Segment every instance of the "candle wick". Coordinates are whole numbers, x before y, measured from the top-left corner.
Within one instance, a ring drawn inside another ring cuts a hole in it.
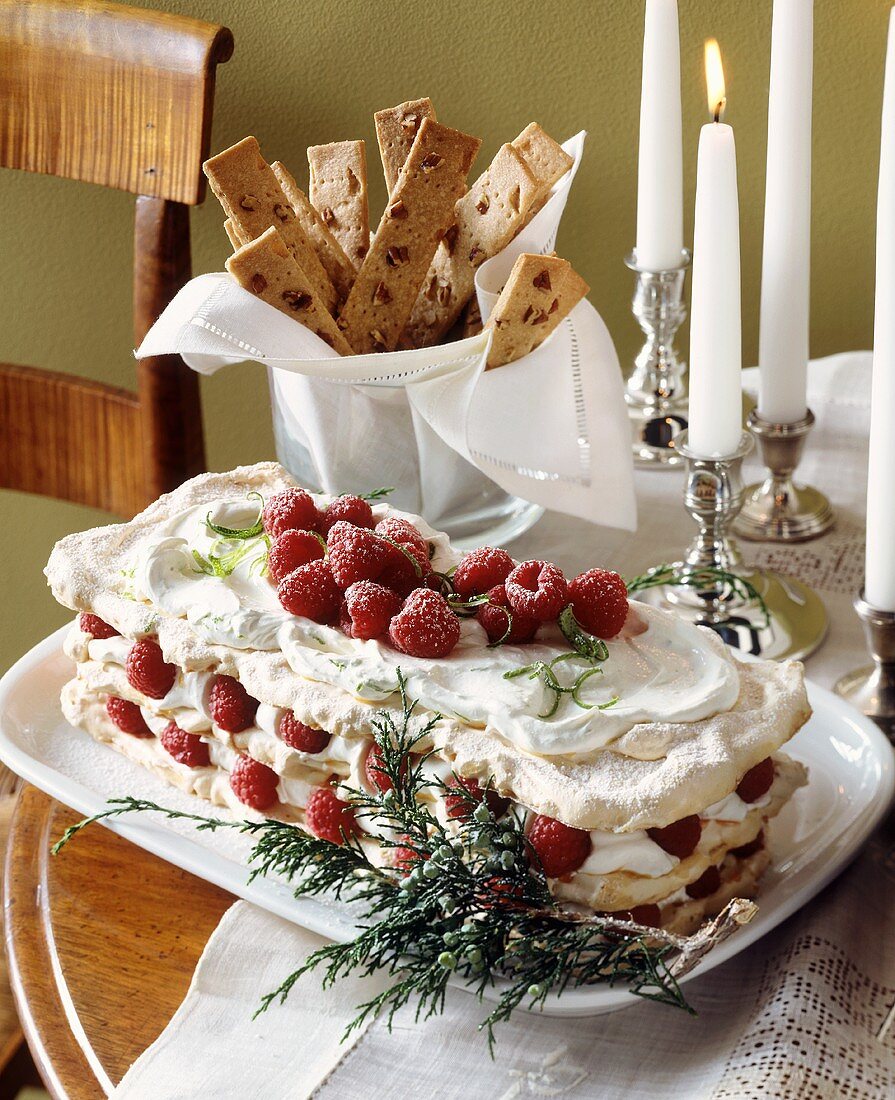
[[[726,104],[726,100],[721,98],[716,105],[713,114],[713,120],[715,123],[719,123]]]

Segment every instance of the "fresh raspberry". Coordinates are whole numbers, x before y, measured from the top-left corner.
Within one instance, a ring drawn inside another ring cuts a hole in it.
[[[601,569],[591,569],[580,574],[569,583],[568,592],[576,619],[585,630],[599,638],[608,639],[615,637],[623,628],[628,612],[627,590],[623,579],[616,573]]]
[[[647,927],[657,928],[661,927],[662,921],[661,912],[657,904],[645,904],[626,910],[613,912],[608,915],[616,919],[627,921]]]
[[[737,848],[730,850],[730,854],[741,859],[747,858],[759,851],[764,847],[765,841],[764,831],[762,829],[755,838],[750,842]]]
[[[320,521],[320,515],[312,498],[303,488],[292,488],[283,491],[270,498],[265,505],[262,512],[262,523],[265,531],[275,538],[290,529],[307,530],[315,529]]]
[[[331,740],[331,735],[325,730],[312,727],[298,720],[293,712],[289,711],[284,714],[280,721],[278,728],[279,735],[290,748],[312,755],[316,755],[325,749]]]
[[[429,549],[427,541],[419,531],[408,521],[396,516],[391,516],[385,518],[377,523],[375,529],[376,533],[398,544],[411,553],[422,568],[429,560]]]
[[[277,801],[277,788],[279,780],[276,772],[266,765],[244,754],[239,754],[230,774],[230,785],[239,800],[256,811],[265,811]]]
[[[329,563],[336,583],[345,590],[353,583],[363,580],[378,580],[388,562],[392,549],[372,532],[344,521],[339,521],[332,526],[327,535],[327,550]]]
[[[697,880],[687,885],[685,889],[688,896],[694,899],[704,899],[715,893],[721,887],[721,879],[718,867],[710,866]]]
[[[420,862],[429,858],[429,856],[407,845],[403,845],[394,847],[390,849],[390,861],[392,866],[396,869],[405,873],[409,873]]]
[[[89,635],[94,639],[107,639],[113,637],[118,636],[119,632],[114,628],[95,615],[90,613],[79,613],[78,622],[79,629],[84,633]]]
[[[538,858],[541,867],[548,878],[559,878],[577,871],[584,864],[592,849],[592,840],[588,831],[568,826],[557,820],[544,815],[537,815],[532,822],[528,834],[528,840]]]
[[[388,517],[377,524],[375,531],[385,541],[388,557],[379,581],[405,597],[414,589],[424,584],[426,576],[431,572],[427,542],[416,528],[407,521],[396,517]]]
[[[415,657],[436,658],[444,657],[453,650],[460,638],[460,623],[443,596],[426,588],[414,589],[405,601],[401,611],[392,619],[389,631],[390,640],[401,651]]]
[[[456,776],[452,776],[446,783],[446,787],[461,788],[477,803],[484,802],[494,817],[500,817],[505,813],[509,805],[509,800],[490,787],[483,789],[476,779]],[[470,799],[461,794],[447,794],[444,799],[447,816],[454,819],[469,820],[475,807],[470,804]]]
[[[327,534],[333,525],[337,522],[343,521],[351,523],[358,527],[370,529],[374,528],[374,519],[371,506],[368,502],[357,496],[347,494],[337,498],[328,505],[322,515],[320,529],[323,534]]]
[[[320,623],[331,623],[338,614],[341,595],[328,561],[317,559],[300,566],[283,579],[277,590],[277,595],[282,607],[292,614],[305,617]]]
[[[323,558],[325,554],[325,546],[315,532],[294,530],[290,529],[282,533],[274,542],[270,548],[267,562],[268,574],[273,584],[278,584],[291,572],[310,561]]]
[[[359,830],[353,807],[339,798],[335,791],[329,786],[315,788],[308,799],[305,810],[305,822],[308,830],[316,836],[336,844],[344,844],[344,836],[349,837],[357,834]]]
[[[486,631],[490,642],[501,642],[505,644],[519,644],[531,641],[540,625],[538,620],[527,615],[510,609],[504,585],[499,583],[488,591],[489,602],[478,609],[476,617],[478,621]]]
[[[344,632],[350,637],[361,640],[376,638],[387,634],[391,619],[400,611],[401,599],[393,590],[371,581],[359,581],[350,585],[346,592],[340,611],[340,624]]]
[[[378,743],[374,741],[370,747],[365,762],[365,774],[369,784],[383,793],[393,789],[393,783],[384,766],[382,751]],[[401,761],[400,774],[402,778],[406,775],[407,767],[407,759],[405,758]]]
[[[192,768],[210,766],[209,746],[197,735],[186,732],[177,726],[172,720],[159,735],[159,739],[164,749],[178,762]]]
[[[106,705],[106,710],[110,718],[121,731],[137,737],[152,737],[152,733],[146,723],[139,706],[131,701],[115,696],[109,696]]]
[[[744,802],[753,803],[765,795],[770,788],[774,780],[774,763],[771,757],[767,757],[745,773],[736,789],[736,793]]]
[[[131,686],[144,695],[157,699],[163,698],[172,689],[176,676],[177,670],[175,665],[165,662],[161,648],[155,640],[145,638],[135,642],[128,654],[125,665],[126,677]]]
[[[252,725],[259,703],[249,695],[243,685],[235,679],[226,675],[218,675],[213,682],[209,697],[209,709],[213,720],[222,729],[230,733],[238,733]]]
[[[698,815],[690,815],[667,826],[659,828],[651,828],[647,830],[649,837],[667,853],[682,860],[687,858],[695,850],[701,835],[701,823]]]
[[[514,567],[514,561],[504,549],[485,546],[474,549],[465,555],[455,570],[452,580],[456,592],[465,599],[484,593],[503,583]]]
[[[506,578],[505,584],[506,596],[512,609],[542,622],[556,619],[567,601],[567,585],[562,571],[555,565],[545,561],[533,560],[524,562],[513,569]]]

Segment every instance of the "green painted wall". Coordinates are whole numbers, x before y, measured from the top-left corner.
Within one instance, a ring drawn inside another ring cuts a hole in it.
[[[484,138],[479,167],[533,118],[561,139],[584,127],[590,134],[585,161],[567,210],[557,248],[585,275],[625,363],[635,353],[637,333],[628,309],[632,278],[621,261],[634,242],[642,0],[452,2],[334,0],[318,5],[277,0],[155,0],[150,6],[227,24],[236,35],[235,57],[220,69],[212,148],[217,150],[252,132],[270,159],[281,158],[302,180],[306,145],[341,138],[367,139],[374,215],[384,200],[372,123],[372,110],[428,93],[442,120]],[[130,289],[132,198],[67,181],[1,172],[0,201],[0,358],[132,384]],[[812,321],[811,348],[815,357],[871,343],[874,210],[888,0],[816,0]],[[744,353],[747,364],[756,358],[771,0],[680,0],[687,241],[691,240],[695,157],[699,128],[705,120],[701,42],[713,34],[721,42],[728,79],[728,121],[736,128],[742,218]],[[65,618],[43,587],[42,567],[54,540],[70,530],[103,521],[101,516],[70,505],[0,492],[7,550],[0,576],[0,600],[7,624],[0,635],[0,670]],[[246,365],[202,382],[210,465],[223,468],[273,455],[265,379],[258,365]],[[194,271],[220,270],[226,253],[221,212],[212,198],[192,215]]]

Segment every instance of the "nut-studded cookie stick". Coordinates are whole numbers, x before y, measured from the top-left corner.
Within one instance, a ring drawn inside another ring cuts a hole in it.
[[[340,316],[338,324],[357,353],[395,350],[440,240],[452,222],[454,206],[466,189],[466,177],[481,143],[479,139],[427,119],[423,121],[386,208],[368,254]]]
[[[276,161],[271,166],[307,236],[315,248],[325,270],[343,301],[348,295],[355,276],[355,269],[339,243],[324,222],[319,213],[282,163]]]
[[[377,137],[388,194],[391,195],[401,169],[406,160],[423,119],[430,118],[435,121],[436,115],[431,101],[427,98],[409,101],[395,107],[377,111],[374,116]]]
[[[523,253],[518,258],[485,326],[493,334],[486,369],[491,369],[514,361],[530,353],[544,341],[587,293],[590,288],[565,259],[554,256],[545,256]]]
[[[504,144],[489,167],[455,205],[453,222],[437,251],[401,339],[402,347],[421,347],[436,344],[454,324],[474,292],[475,272],[479,265],[502,250],[525,224],[532,206],[542,193],[541,185],[529,169],[521,155],[511,144]]]
[[[263,158],[257,140],[250,136],[204,162],[203,169],[212,189],[225,211],[230,223],[230,230],[243,245],[258,238],[270,227],[276,228],[326,309],[333,313],[338,303],[339,296],[271,168]]]
[[[309,199],[342,247],[355,269],[359,269],[369,249],[369,228],[366,159],[364,140],[344,141],[309,147],[307,153],[310,174],[309,185]]]
[[[572,167],[574,160],[537,122],[531,122],[514,140],[512,144],[524,159],[530,170],[541,185],[541,193],[529,212],[529,220],[546,202],[550,188]]]
[[[307,327],[341,355],[351,355],[353,350],[337,327],[335,322],[314,291],[306,275],[296,262],[277,229],[271,227],[259,237],[243,246],[226,261],[227,271],[242,287]]]

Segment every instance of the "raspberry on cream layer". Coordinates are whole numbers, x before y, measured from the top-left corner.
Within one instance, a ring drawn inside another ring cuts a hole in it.
[[[768,860],[764,830],[805,778],[804,769],[778,751],[810,715],[798,663],[738,662],[713,633],[629,599],[621,576],[596,566],[568,579],[558,564],[542,560],[516,561],[501,548],[483,547],[462,556],[420,518],[357,497],[308,494],[274,463],[200,476],[126,523],[70,536],[56,546],[46,572],[58,600],[81,613],[65,644],[77,676],[63,691],[68,720],[178,786],[239,813],[281,817],[335,841],[350,833],[379,849],[346,800],[350,789],[382,790],[372,730],[377,713],[400,715],[399,672],[422,720],[433,718],[427,773],[440,782],[421,793],[448,826],[475,800],[485,799],[492,813],[524,815],[532,858],[541,864],[557,897],[590,910],[635,913],[635,919],[678,927],[721,907],[732,891],[752,892]]]

